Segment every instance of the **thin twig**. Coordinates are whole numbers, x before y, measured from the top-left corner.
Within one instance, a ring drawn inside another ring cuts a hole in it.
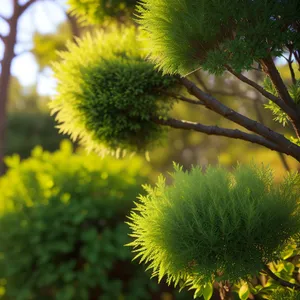
[[[285,287],[288,287],[295,290],[300,290],[300,285],[291,283],[291,282],[286,281],[280,278],[275,274],[271,271],[267,265],[264,265],[264,269],[263,269],[267,274],[269,276],[276,281],[281,285]]]
[[[232,129],[224,128],[216,126],[209,126],[198,123],[188,121],[184,120],[178,120],[173,118],[169,118],[166,120],[155,118],[154,122],[161,125],[168,126],[174,128],[188,130],[192,130],[210,135],[215,135],[238,139],[246,141],[264,146],[272,150],[277,151],[286,152],[281,147],[270,141],[258,135],[247,133],[237,129]]]
[[[300,138],[300,109],[299,109],[289,93],[289,92],[280,74],[277,69],[272,57],[268,57],[261,60],[264,72],[268,75],[277,91],[278,94],[280,98],[284,101],[286,105],[290,107],[293,113],[289,113],[288,111],[284,111],[287,113],[291,120],[293,127],[298,138]]]
[[[284,148],[288,150],[290,155],[300,161],[300,147],[288,140],[283,135],[276,132],[272,130],[266,126],[243,115],[226,106],[215,98],[199,89],[194,83],[185,78],[181,78],[180,81],[186,88],[190,94],[194,96],[201,101],[205,103],[206,107],[221,115],[227,119],[232,121],[237,124],[257,134],[262,136],[268,140]]]
[[[290,51],[289,58],[287,58],[284,56],[283,56],[287,62],[289,67],[290,72],[293,84],[296,84],[297,80],[296,82],[296,79],[295,73],[293,67],[292,63],[293,65],[293,61],[292,57],[293,53],[294,52]]]
[[[10,21],[9,20],[9,19],[1,15],[0,14],[0,18],[6,22]]]
[[[211,94],[223,96],[230,97],[240,97],[244,99],[251,100],[253,100],[253,98],[248,96],[244,93],[240,91],[231,91],[217,90],[214,88],[208,88],[199,74],[200,73],[196,73],[194,74],[197,81],[202,87],[204,92]]]
[[[245,76],[234,71],[230,66],[226,66],[227,70],[236,77],[243,82],[247,84],[255,89],[261,94],[265,97],[270,100],[276,104],[285,112],[289,115],[295,115],[294,111],[279,98],[265,90],[264,88],[255,82]]]
[[[182,95],[177,94],[172,92],[166,91],[161,91],[162,93],[171,97],[175,99],[190,103],[196,105],[204,105],[204,103],[202,101],[191,99]]]
[[[264,124],[264,120],[258,105],[259,98],[258,101],[254,101],[253,103],[254,109],[255,109],[257,118],[260,123]],[[291,169],[290,168],[286,159],[286,158],[283,153],[279,152],[277,152],[282,164],[286,171],[290,172]]]
[[[36,2],[38,0],[31,0],[27,1],[24,5],[20,6],[19,15],[19,16],[23,14],[29,7],[30,6]]]
[[[297,50],[293,51],[294,56],[298,64],[298,69],[300,72],[300,55],[299,51],[295,51]]]
[[[199,84],[200,84],[205,92],[209,92],[209,90],[207,86],[204,82],[199,73],[197,71],[194,75]]]

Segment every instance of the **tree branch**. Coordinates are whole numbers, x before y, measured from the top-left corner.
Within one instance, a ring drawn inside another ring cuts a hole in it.
[[[0,14],[0,18],[8,23],[9,19],[1,15]]]
[[[264,88],[255,82],[251,80],[245,76],[234,71],[230,66],[226,66],[226,69],[232,74],[236,77],[243,82],[247,84],[255,89],[265,97],[273,102],[277,105],[285,112],[290,116],[291,115],[295,115],[295,112],[279,98],[265,90]]]
[[[204,92],[211,94],[223,96],[229,97],[233,97],[235,96],[243,98],[249,100],[254,100],[253,98],[246,95],[240,91],[229,91],[217,90],[214,88],[208,88],[199,74],[199,73],[196,72],[194,75],[197,81],[201,86]]]
[[[269,76],[278,93],[278,94],[283,101],[289,106],[294,109],[295,109],[295,104],[288,91],[286,86],[283,81],[274,63],[273,59],[271,57],[261,60],[264,72]]]
[[[19,15],[19,16],[23,14],[29,7],[37,1],[38,0],[31,0],[27,1],[24,5],[20,6]]]
[[[240,114],[237,112],[226,106],[210,95],[205,93],[200,89],[192,82],[185,78],[181,78],[180,81],[185,86],[189,93],[204,103],[206,107],[221,115],[227,119],[232,121],[237,124],[257,134],[262,136],[268,140],[274,143],[283,147],[289,151],[289,155],[293,156],[295,158],[300,162],[300,147],[291,142],[282,135],[272,130],[264,125],[245,116]]]
[[[287,88],[282,79],[276,67],[272,58],[273,57],[269,57],[262,60],[263,69],[265,73],[269,76],[278,93],[278,94],[283,101],[293,110],[293,114],[286,112],[290,118],[295,131],[298,138],[300,138],[300,110],[295,103],[289,93]]]
[[[0,41],[1,39],[4,44],[5,44],[5,35],[4,37],[1,33],[0,35]]]
[[[167,91],[161,91],[162,93],[171,97],[175,99],[179,100],[196,105],[203,105],[205,104],[201,101],[188,98],[182,95],[179,95],[175,93]]]
[[[288,287],[295,290],[300,290],[300,285],[291,283],[280,278],[275,274],[271,271],[267,265],[264,265],[264,269],[263,269],[267,274],[269,276],[276,281],[281,285],[285,287]]]
[[[298,69],[300,72],[300,52],[298,51],[293,51],[294,56],[298,64]]]
[[[261,99],[257,99],[258,101],[255,101],[253,102],[253,106],[256,112],[257,118],[260,123],[264,124],[263,116],[262,115],[258,104],[259,103],[257,102]],[[283,166],[287,172],[291,172],[289,171],[291,170],[285,157],[283,153],[281,152],[277,152]],[[260,96],[259,94],[258,96]]]
[[[288,64],[291,76],[291,77],[293,84],[296,84],[296,78],[295,73],[293,67],[293,61],[292,57],[293,53],[294,52],[290,51],[289,58],[287,58],[284,56],[283,56],[286,60]]]
[[[246,133],[237,129],[232,129],[224,128],[216,126],[208,126],[198,123],[170,118],[166,120],[158,119],[154,119],[154,122],[161,125],[179,129],[188,130],[192,130],[204,133],[208,135],[214,135],[227,137],[235,139],[239,139],[264,146],[271,150],[285,152],[284,148],[281,147],[272,142],[271,142],[264,138],[258,135]]]

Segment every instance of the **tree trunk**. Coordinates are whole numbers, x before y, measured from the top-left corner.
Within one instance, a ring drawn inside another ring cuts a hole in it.
[[[8,21],[8,23],[10,30],[9,34],[3,38],[4,42],[4,55],[1,63],[0,86],[0,175],[4,174],[4,163],[5,145],[7,121],[7,104],[9,96],[9,91],[11,75],[10,71],[13,58],[14,58],[14,47],[16,42],[17,28],[17,24],[19,16],[18,6],[16,6],[14,12],[12,16]]]

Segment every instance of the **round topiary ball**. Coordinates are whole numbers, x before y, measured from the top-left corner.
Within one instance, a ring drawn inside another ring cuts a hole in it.
[[[137,0],[84,0],[86,1],[78,0],[68,0],[68,4],[70,5],[70,9],[75,15],[79,17],[79,20],[93,24],[101,24],[104,20],[108,18],[112,18],[121,19],[125,17],[129,17],[133,13]]]
[[[164,76],[154,68],[153,64],[145,60],[142,49],[142,43],[137,39],[138,32],[134,27],[120,30],[113,30],[109,33],[99,32],[95,36],[87,35],[76,43],[68,44],[68,52],[61,53],[62,61],[54,65],[55,76],[58,80],[57,95],[50,105],[53,113],[57,113],[56,117],[62,132],[70,134],[73,139],[79,139],[87,148],[100,152],[105,148],[114,151],[118,149],[127,149],[131,151],[143,151],[158,140],[164,132],[161,126],[155,123],[154,119],[165,117],[172,104],[162,93],[175,85],[175,78],[168,76]]]
[[[256,274],[263,269],[264,265],[280,257],[279,251],[289,239],[300,231],[300,213],[298,203],[300,194],[299,181],[299,176],[291,175],[281,184],[274,184],[271,171],[267,168],[255,166],[238,166],[232,173],[220,167],[215,168],[210,167],[204,172],[199,168],[193,168],[189,173],[176,166],[172,185],[166,186],[164,177],[160,176],[156,188],[146,187],[148,195],[140,197],[140,201],[131,213],[129,223],[134,241],[128,245],[134,247],[136,253],[141,262],[150,263],[149,268],[153,268],[153,275],[157,275],[160,281],[164,275],[176,285],[181,281],[182,286],[189,285],[197,290],[195,295],[199,296],[210,287],[212,281],[228,280],[232,283]]]

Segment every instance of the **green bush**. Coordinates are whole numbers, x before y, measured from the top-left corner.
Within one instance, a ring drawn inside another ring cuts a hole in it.
[[[102,159],[94,155],[86,156],[72,153],[72,148],[69,143],[64,143],[60,151],[51,154],[36,147],[31,158],[20,162],[18,156],[9,157],[6,161],[10,168],[5,176],[0,179],[0,226],[1,230],[0,243],[0,290],[5,292],[3,299],[9,300],[48,299],[66,300],[105,299],[149,299],[151,294],[160,293],[165,289],[153,282],[140,266],[131,263],[132,255],[124,244],[129,242],[128,228],[124,222],[125,216],[133,204],[133,200],[140,191],[139,186],[149,172],[149,168],[138,158],[123,161],[114,159]]]
[[[54,151],[58,149],[60,143],[65,137],[59,134],[58,130],[55,127],[55,122],[54,118],[44,113],[37,113],[16,112],[8,114],[7,131],[7,139],[5,149],[5,155],[7,156],[18,153],[22,159],[28,157],[35,146],[40,145],[46,150],[50,151]]]
[[[135,248],[136,258],[140,258],[141,262],[149,263],[154,273],[160,280],[166,275],[170,283],[181,284],[181,288],[188,285],[196,289],[195,295],[208,294],[212,292],[211,282],[228,280],[232,283],[236,283],[241,279],[247,279],[257,274],[264,268],[264,264],[280,259],[280,252],[289,240],[300,232],[299,220],[300,214],[298,203],[300,194],[300,181],[297,175],[291,175],[280,185],[273,182],[272,174],[268,168],[260,167],[254,166],[239,166],[231,173],[220,167],[216,168],[209,167],[204,174],[200,168],[194,168],[188,173],[177,167],[173,176],[174,180],[172,185],[166,187],[165,180],[161,175],[155,188],[145,187],[149,195],[140,197],[141,201],[130,215],[130,224],[135,240],[129,244]]]
[[[164,118],[172,105],[160,92],[175,85],[175,79],[157,72],[152,64],[144,59],[141,42],[137,36],[138,32],[135,27],[119,29],[113,29],[108,33],[100,32],[93,37],[88,35],[74,43],[68,45],[68,52],[61,52],[62,61],[54,65],[55,76],[58,80],[57,97],[49,104],[53,112],[57,114],[57,119],[62,132],[70,134],[74,140],[79,139],[87,148],[100,152],[107,151],[107,146],[113,152],[119,149],[128,149],[132,151],[143,151],[160,137],[163,132],[162,127],[154,122],[152,118]]]

